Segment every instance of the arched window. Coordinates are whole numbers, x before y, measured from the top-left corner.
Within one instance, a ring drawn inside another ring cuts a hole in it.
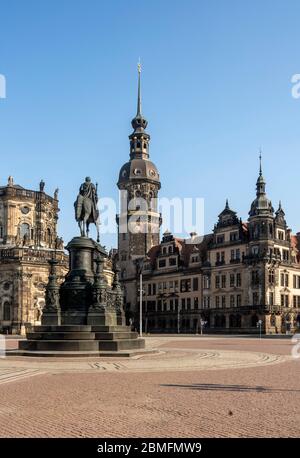
[[[47,228],[47,232],[46,235],[47,239],[46,241],[49,246],[51,246],[52,242],[52,236],[50,228]]]
[[[10,321],[11,319],[11,305],[7,300],[3,305],[3,320],[6,321]]]
[[[29,224],[26,223],[22,223],[20,227],[20,233],[21,239],[24,239],[24,237],[28,238],[29,240],[30,236],[30,228]]]

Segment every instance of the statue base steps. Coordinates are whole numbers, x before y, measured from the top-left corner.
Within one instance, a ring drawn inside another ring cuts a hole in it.
[[[56,326],[43,325],[34,327],[27,333],[27,339],[19,342],[19,351],[8,354],[12,354],[36,356],[50,356],[49,353],[55,356],[72,356],[77,352],[82,356],[102,356],[110,354],[117,357],[119,352],[127,352],[127,354],[137,350],[145,350],[145,339],[139,338],[137,332],[132,332],[128,326],[112,326],[70,325]]]

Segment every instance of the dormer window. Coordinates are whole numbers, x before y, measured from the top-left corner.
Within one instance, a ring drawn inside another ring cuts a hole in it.
[[[163,268],[166,267],[166,260],[164,259],[160,259],[162,260],[159,260],[158,266],[159,268]]]

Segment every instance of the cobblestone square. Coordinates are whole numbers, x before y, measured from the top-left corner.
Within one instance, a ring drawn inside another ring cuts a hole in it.
[[[111,359],[107,358],[78,358],[72,359],[52,358],[10,357],[0,360],[0,437],[213,437],[299,437],[300,431],[300,361],[291,357],[292,343],[290,338],[262,339],[245,337],[167,336],[154,336],[146,338],[147,348],[158,348],[158,353],[130,358]],[[16,347],[18,341],[8,338],[7,345],[12,349]]]

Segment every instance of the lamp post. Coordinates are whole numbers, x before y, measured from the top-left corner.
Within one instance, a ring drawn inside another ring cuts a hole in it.
[[[261,332],[262,324],[262,320],[258,320],[257,325],[258,329],[259,327],[260,338],[261,340]]]
[[[139,321],[139,336],[142,337],[142,316],[143,312],[142,308],[143,294],[143,272],[144,258],[138,258],[137,261],[137,270],[139,274]]]
[[[177,315],[177,332],[179,335],[180,331],[180,313],[181,309],[179,305],[179,303],[180,299],[178,300]]]
[[[201,331],[201,335],[203,335],[203,329],[207,323],[208,322],[202,319],[200,321]]]

